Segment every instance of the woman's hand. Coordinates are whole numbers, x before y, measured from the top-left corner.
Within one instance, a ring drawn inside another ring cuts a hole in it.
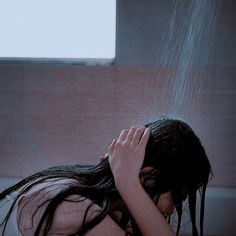
[[[144,158],[146,145],[150,134],[150,131],[143,126],[136,126],[129,129],[124,129],[121,133],[117,140],[113,140],[112,144],[109,146],[108,151],[109,157],[109,161],[114,178],[117,189],[125,189],[128,185],[139,182],[139,176],[140,170],[142,166]]]
[[[146,146],[150,133],[149,129],[145,129],[143,125],[142,127],[133,127],[128,130],[123,130],[117,140],[113,140],[112,144],[108,147],[109,161],[114,177],[116,186],[122,198],[143,235],[156,236],[174,236],[175,234],[170,227],[161,213],[143,188],[140,182],[139,177],[140,170],[143,164]]]

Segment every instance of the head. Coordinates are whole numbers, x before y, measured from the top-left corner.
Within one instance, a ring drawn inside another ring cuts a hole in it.
[[[140,179],[146,191],[157,205],[163,214],[170,214],[176,208],[178,215],[178,219],[177,235],[180,227],[182,211],[182,203],[187,196],[188,199],[193,231],[192,236],[198,235],[195,219],[196,195],[197,190],[201,190],[200,235],[203,235],[204,198],[206,188],[211,172],[211,167],[203,147],[199,139],[188,125],[182,121],[170,119],[162,119],[146,125],[151,131],[149,139],[146,147],[144,163],[140,173]],[[18,198],[35,186],[49,179],[65,179],[69,178],[76,181],[76,185],[69,185],[60,192],[55,194],[54,198],[44,201],[47,206],[35,232],[35,236],[39,235],[42,225],[46,224],[43,235],[47,235],[51,225],[57,206],[69,196],[74,195],[83,196],[89,198],[101,207],[102,211],[88,223],[83,223],[82,226],[78,226],[78,233],[82,235],[99,223],[108,214],[110,203],[120,197],[115,185],[111,169],[107,158],[97,165],[86,165],[60,166],[51,168],[37,173],[24,179],[18,183],[0,193],[0,200],[4,198],[13,191],[17,191],[23,187],[20,191],[12,205],[3,223],[5,227],[15,204]],[[137,228],[134,221],[133,226]],[[86,213],[83,218],[86,219]]]
[[[146,127],[149,127],[151,132],[146,148],[144,163],[140,173],[140,178],[143,185],[150,197],[154,199],[161,210],[165,214],[170,214],[173,210],[173,204],[176,209],[178,214],[178,223],[177,232],[179,231],[182,213],[182,203],[187,197],[189,202],[189,207],[192,225],[193,235],[198,235],[195,216],[196,200],[196,194],[198,190],[201,194],[200,225],[201,236],[203,232],[204,203],[206,187],[211,173],[210,164],[203,147],[199,139],[190,127],[184,122],[179,120],[163,118],[163,119],[147,124]]]

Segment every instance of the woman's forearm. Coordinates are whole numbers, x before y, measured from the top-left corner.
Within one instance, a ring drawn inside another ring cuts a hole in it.
[[[123,130],[117,140],[113,140],[112,144],[108,147],[109,161],[117,189],[137,224],[140,230],[144,236],[174,236],[175,234],[172,230],[167,222],[143,188],[139,179],[139,174],[142,167],[145,153],[145,149],[151,131],[143,126],[140,127],[132,127],[128,130]]]
[[[176,235],[167,222],[159,210],[155,205],[143,188],[138,179],[137,181],[134,181],[128,185],[126,184],[125,188],[119,188],[119,185],[117,186],[120,193],[129,210],[136,222],[143,236],[174,236]]]

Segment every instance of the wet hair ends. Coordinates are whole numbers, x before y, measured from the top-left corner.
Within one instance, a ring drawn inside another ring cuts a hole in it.
[[[196,194],[199,189],[201,193],[200,222],[200,235],[203,236],[204,207],[206,186],[212,173],[210,164],[203,147],[199,139],[190,127],[185,122],[175,119],[170,119],[165,117],[146,125],[150,130],[150,136],[146,148],[143,168],[153,170],[145,172],[141,170],[140,176],[143,181],[144,188],[151,198],[155,195],[160,196],[160,194],[170,191],[173,202],[175,204],[178,217],[177,234],[179,234],[181,223],[183,202],[188,195],[189,206],[192,226],[192,236],[198,235],[196,223]],[[67,235],[83,235],[89,230],[101,222],[104,217],[108,214],[109,207],[111,202],[120,199],[120,195],[115,187],[114,179],[107,158],[96,165],[82,165],[60,166],[51,168],[37,173],[24,179],[18,183],[0,193],[0,200],[3,200],[6,196],[14,191],[20,191],[13,203],[2,224],[5,228],[14,206],[21,195],[29,191],[32,187],[49,180],[57,179],[71,179],[74,183],[57,192],[51,199],[45,200],[44,204],[45,208],[33,236],[37,236],[41,233],[46,236],[50,229],[55,212],[59,204],[64,201],[71,195],[75,195],[91,199],[92,203],[101,206],[101,212],[88,222],[85,218],[90,207],[89,205],[84,216],[82,225],[78,227],[77,231],[68,233]],[[135,236],[141,235],[137,225],[133,219],[131,219],[132,228]]]

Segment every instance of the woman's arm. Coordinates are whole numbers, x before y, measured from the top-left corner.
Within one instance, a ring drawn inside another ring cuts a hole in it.
[[[109,160],[117,188],[120,194],[137,224],[140,230],[144,236],[174,236],[175,234],[158,209],[144,190],[139,179],[139,173],[142,166],[145,152],[145,148],[150,134],[150,131],[144,127],[133,127],[129,130],[123,130],[120,135],[117,141],[113,140],[112,144],[108,147]]]
[[[57,236],[70,235],[76,232],[83,222],[84,216],[87,209],[91,204],[91,200],[87,199],[82,200],[79,196],[72,195],[66,199],[68,200],[63,202],[57,207],[50,230],[47,234],[49,236]],[[33,213],[31,209],[35,207],[34,203],[30,202],[26,205],[25,205],[23,214],[21,218],[19,218],[19,229],[22,235],[23,236],[33,236],[38,225],[39,220],[42,216],[41,211],[37,211],[32,222],[32,213]],[[87,232],[86,232],[85,236],[99,236],[97,235],[108,236],[112,235],[115,236],[124,236],[125,232],[108,214],[102,221]],[[102,209],[98,205],[94,204],[89,209],[87,213],[86,221],[89,221],[95,217]],[[43,235],[44,225],[41,231],[39,235]],[[21,198],[23,201],[27,201],[28,199]]]
[[[175,234],[161,213],[155,205],[151,199],[144,190],[139,181],[130,183],[125,186],[128,190],[122,191],[123,187],[119,187],[119,191],[130,212],[135,220],[140,230],[144,236],[171,236],[175,235]]]

